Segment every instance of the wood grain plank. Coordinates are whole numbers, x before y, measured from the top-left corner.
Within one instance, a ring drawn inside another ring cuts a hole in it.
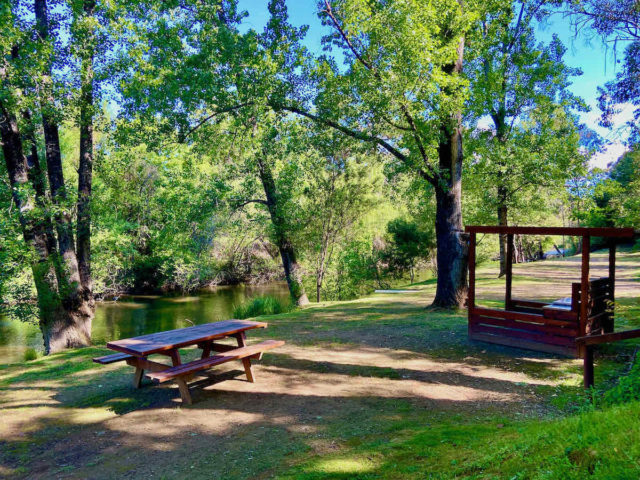
[[[182,376],[191,374],[200,371],[234,360],[238,360],[259,354],[260,353],[283,345],[286,342],[277,340],[268,340],[260,343],[235,349],[219,355],[214,355],[207,358],[198,360],[167,369],[161,372],[153,372],[146,375],[150,378],[160,383]]]
[[[565,337],[541,334],[513,329],[509,329],[480,325],[472,325],[472,332],[489,334],[506,337],[515,338],[538,343],[549,344],[567,347],[575,347],[575,342],[574,337]]]
[[[125,361],[133,357],[129,354],[123,353],[116,353],[118,354],[113,354],[101,357],[93,358],[93,363],[105,364],[109,364],[121,361]]]
[[[558,354],[573,357],[577,356],[575,348],[571,348],[522,340],[508,337],[485,334],[477,332],[471,332],[469,337],[473,340],[496,344],[529,350]]]
[[[596,335],[585,336],[576,338],[576,343],[580,345],[595,345],[599,344],[625,340],[629,339],[640,338],[640,329],[636,329],[632,330],[622,331],[619,332]]]
[[[594,227],[539,227],[517,226],[466,226],[464,230],[468,233],[497,234],[543,235],[549,235],[586,236],[616,238],[632,238],[634,235],[634,228]]]
[[[545,334],[563,336],[575,338],[577,334],[577,324],[572,327],[563,328],[559,327],[549,326],[537,323],[523,322],[505,319],[499,319],[480,316],[473,316],[470,321],[475,324],[484,324],[493,326],[497,326],[505,328],[512,328]]]
[[[552,319],[546,318],[542,315],[538,314],[533,314],[495,309],[483,308],[476,307],[471,314],[495,318],[503,318],[511,320],[528,321],[526,322],[537,323],[547,325],[567,327],[574,327],[576,322]]]

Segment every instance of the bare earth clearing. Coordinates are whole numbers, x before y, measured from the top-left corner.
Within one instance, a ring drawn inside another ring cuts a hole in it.
[[[268,353],[255,368],[256,384],[245,382],[240,363],[221,370],[192,389],[195,405],[181,408],[175,385],[147,386],[138,391],[130,387],[132,369],[116,364],[105,368],[91,363],[91,357],[106,352],[102,347],[66,353],[49,358],[0,368],[0,476],[20,478],[270,478],[311,457],[336,453],[372,438],[392,439],[408,426],[486,421],[500,429],[501,418],[543,417],[555,411],[550,400],[558,384],[579,390],[580,361],[466,341],[466,315],[425,310],[433,295],[433,285],[427,282],[417,294],[379,295],[350,302],[322,304],[291,314],[267,318],[269,329],[249,335],[249,342],[269,337],[287,340],[287,346]],[[516,266],[514,274],[532,277],[517,277],[513,288],[517,295],[530,298],[559,298],[569,291],[569,283],[578,274],[579,258]],[[617,294],[623,304],[639,296],[640,253],[620,255]],[[499,301],[502,291],[493,266],[480,270],[479,300]],[[327,463],[324,474],[342,473],[348,476],[350,470]],[[595,276],[606,263],[603,255],[594,256]],[[570,264],[572,277],[560,269]]]

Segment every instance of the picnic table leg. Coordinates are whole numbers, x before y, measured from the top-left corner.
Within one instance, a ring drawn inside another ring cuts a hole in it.
[[[173,366],[177,366],[181,365],[181,360],[180,355],[178,349],[174,349],[169,352],[169,356],[170,356],[172,360]]]
[[[178,386],[181,398],[183,403],[188,405],[192,405],[192,400],[188,386],[185,379],[178,376],[175,380]]]
[[[250,383],[254,383],[254,378],[252,370],[251,361],[250,357],[242,358],[242,361],[247,379]],[[240,347],[246,347],[246,336],[244,331],[235,335],[237,339],[238,345]]]
[[[207,358],[210,356],[211,352],[212,342],[204,342],[206,343],[200,345],[202,349],[201,359]]]
[[[144,373],[144,369],[139,365],[136,365],[136,370],[135,370],[133,382],[134,388],[138,389],[141,388],[141,384]]]
[[[175,381],[178,386],[181,398],[183,403],[188,405],[192,405],[192,400],[187,382],[192,379],[192,375],[182,377],[176,377]],[[169,355],[172,360],[173,366],[177,366],[181,365],[181,360],[178,348],[173,350],[169,351]]]

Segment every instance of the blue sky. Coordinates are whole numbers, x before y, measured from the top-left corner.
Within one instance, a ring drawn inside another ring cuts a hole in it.
[[[575,38],[568,21],[559,14],[555,14],[537,29],[537,37],[547,43],[555,32],[568,49],[565,60],[569,66],[582,68],[583,76],[574,78],[571,90],[585,100],[592,108],[591,112],[582,115],[582,121],[612,143],[603,153],[596,156],[591,163],[595,166],[605,167],[608,163],[617,159],[625,150],[622,142],[624,136],[617,127],[612,131],[598,126],[599,111],[597,107],[597,87],[614,78],[616,73],[615,56],[610,46],[608,52],[598,37],[590,38],[585,34]],[[326,30],[321,25],[316,13],[316,0],[287,0],[291,23],[297,26],[305,24],[310,26],[305,42],[306,46],[313,52],[321,52],[321,39]],[[244,23],[248,27],[261,31],[268,19],[267,0],[239,0],[240,9],[248,11],[249,16]],[[624,126],[625,121],[631,118],[632,110],[631,105],[623,106],[623,111],[618,117],[616,123],[618,127]]]

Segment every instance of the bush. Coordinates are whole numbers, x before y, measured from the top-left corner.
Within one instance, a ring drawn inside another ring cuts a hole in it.
[[[242,319],[255,317],[263,315],[272,315],[290,312],[295,308],[291,301],[284,300],[271,296],[260,296],[249,300],[240,305],[235,306],[233,310],[233,317],[237,319]]]
[[[636,400],[640,400],[640,353],[636,358],[634,363],[631,369],[627,375],[621,377],[616,385],[604,394],[604,405],[612,405],[625,403]]]
[[[33,348],[27,348],[25,352],[24,353],[24,359],[25,361],[29,361],[34,360],[38,358],[38,354],[36,350]]]

